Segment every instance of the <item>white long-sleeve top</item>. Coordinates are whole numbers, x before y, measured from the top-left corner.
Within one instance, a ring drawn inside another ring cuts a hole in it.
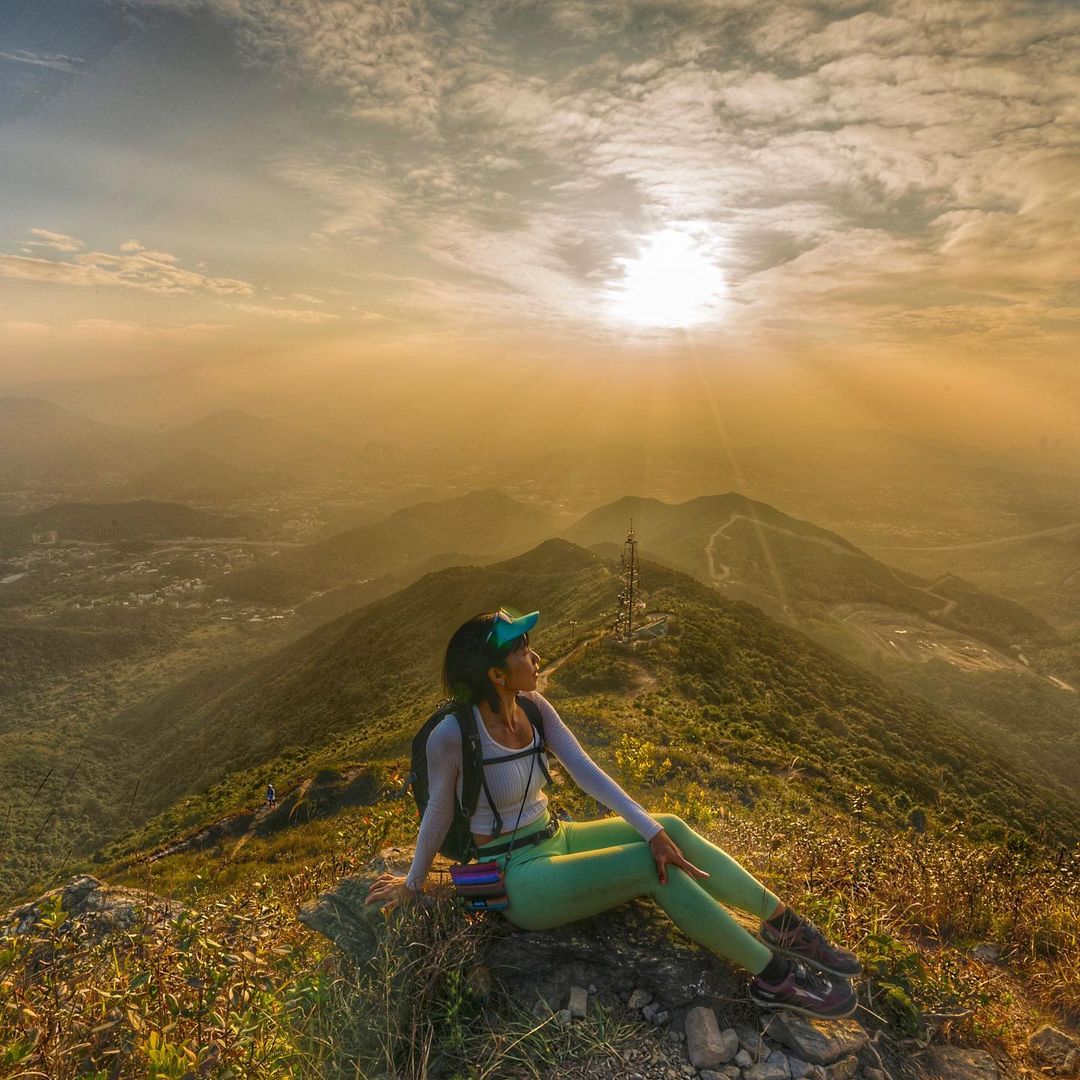
[[[452,821],[454,809],[462,794],[462,749],[460,728],[456,718],[450,713],[433,729],[426,746],[429,787],[429,799],[420,826],[414,857],[405,884],[417,892],[421,888]],[[647,841],[664,828],[594,762],[562,720],[555,708],[536,690],[524,694],[535,701],[541,711],[546,748],[557,757],[574,781],[588,794],[625,819]],[[506,831],[523,828],[542,817],[549,801],[543,790],[545,779],[534,754],[511,761],[484,765],[487,784]],[[473,834],[493,835],[495,818],[482,789],[470,825]],[[497,743],[488,732],[478,709],[474,704],[483,758],[501,757],[520,751]]]

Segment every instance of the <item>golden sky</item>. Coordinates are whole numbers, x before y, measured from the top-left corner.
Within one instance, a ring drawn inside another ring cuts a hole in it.
[[[579,368],[726,372],[766,383],[775,375],[817,381],[837,400],[881,404],[966,388],[1004,406],[1021,401],[1064,431],[1079,418],[1080,9],[1070,2],[762,0],[8,0],[0,30],[0,382],[193,368],[286,374],[332,365],[519,361]]]

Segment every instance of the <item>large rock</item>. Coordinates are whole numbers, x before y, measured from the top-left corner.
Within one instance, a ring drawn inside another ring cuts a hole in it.
[[[1042,1067],[1048,1067],[1067,1076],[1075,1065],[1078,1043],[1063,1032],[1049,1025],[1044,1025],[1031,1035],[1028,1040],[1028,1045],[1037,1063]]]
[[[547,932],[522,931],[500,916],[488,916],[481,933],[480,960],[531,1005],[539,996],[552,1003],[566,1001],[571,987],[595,985],[615,997],[628,984],[647,988],[666,1010],[681,1012],[692,1005],[714,1000],[718,1003],[737,994],[741,979],[731,964],[689,940],[650,902],[634,901],[611,911]],[[383,918],[380,910],[364,904],[371,877],[342,879],[335,889],[303,907],[298,917],[307,926],[327,936],[349,954],[362,961],[374,955]],[[419,903],[445,902],[425,893]],[[381,860],[391,870],[399,858]]]
[[[310,928],[324,934],[350,956],[359,959],[373,956],[378,945],[379,935],[384,924],[384,915],[377,906],[364,904],[370,885],[370,879],[347,878],[340,881],[335,889],[302,906],[298,914],[299,920]]]
[[[771,1038],[792,1050],[801,1060],[814,1064],[828,1065],[842,1057],[858,1053],[868,1042],[868,1035],[859,1023],[848,1019],[824,1021],[804,1018],[792,1013],[778,1012],[770,1019],[765,1033]]]
[[[944,1080],[999,1080],[999,1070],[993,1057],[986,1051],[969,1049],[948,1045],[932,1046],[927,1053],[927,1061],[936,1076]]]

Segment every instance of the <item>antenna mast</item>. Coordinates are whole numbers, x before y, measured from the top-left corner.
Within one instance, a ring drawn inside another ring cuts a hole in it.
[[[623,548],[622,559],[621,590],[618,597],[618,605],[615,623],[615,633],[617,638],[628,642],[633,636],[635,611],[645,606],[640,598],[640,584],[637,553],[637,541],[634,535],[632,519]]]

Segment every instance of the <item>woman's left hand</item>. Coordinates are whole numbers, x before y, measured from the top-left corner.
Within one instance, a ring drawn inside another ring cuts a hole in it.
[[[406,885],[406,878],[388,873],[384,873],[378,876],[370,887],[369,892],[365,900],[365,904],[378,903],[384,912],[388,912],[403,902],[413,899],[417,894]]]
[[[697,867],[684,857],[681,851],[665,830],[661,830],[649,842],[652,853],[656,862],[659,879],[662,884],[667,884],[666,866],[670,864],[678,867],[688,874],[699,879],[708,878],[709,874]]]

